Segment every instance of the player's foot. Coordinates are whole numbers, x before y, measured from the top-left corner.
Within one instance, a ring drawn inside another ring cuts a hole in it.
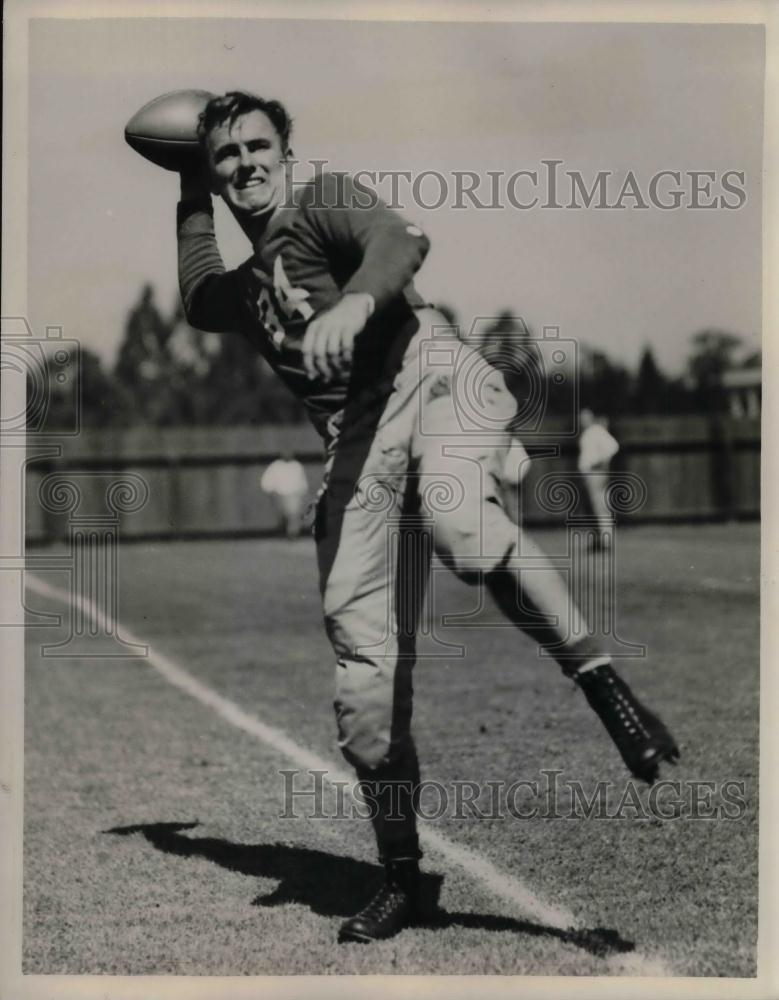
[[[675,762],[681,756],[672,736],[663,723],[637,699],[628,686],[616,673],[610,664],[604,664],[593,669],[582,672],[575,676],[589,703],[598,715],[612,738],[626,765],[634,776],[651,784],[658,778],[660,763],[664,761]]]
[[[385,867],[385,881],[377,893],[364,909],[344,922],[339,931],[338,942],[354,942],[367,943],[377,940],[389,938],[416,921],[420,879],[419,869],[417,860],[389,861]]]

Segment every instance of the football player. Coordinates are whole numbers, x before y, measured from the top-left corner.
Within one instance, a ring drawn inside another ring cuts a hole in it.
[[[239,91],[211,100],[201,117],[199,132],[207,168],[182,171],[178,224],[180,290],[189,323],[206,331],[234,331],[248,338],[304,404],[326,447],[326,477],[316,510],[315,531],[325,627],[335,654],[335,704],[339,745],[375,807],[374,829],[386,878],[369,906],[343,924],[339,939],[364,942],[391,936],[414,920],[421,858],[415,822],[420,769],[411,732],[412,686],[416,627],[432,550],[464,581],[484,584],[510,620],[549,650],[597,711],[632,774],[652,782],[662,761],[679,755],[673,739],[661,721],[641,704],[615,672],[606,650],[584,629],[580,611],[545,555],[505,513],[501,493],[511,441],[505,429],[517,409],[500,372],[455,336],[434,342],[448,348],[434,365],[427,350],[436,329],[450,325],[416,291],[412,282],[430,246],[424,232],[341,175],[320,174],[308,185],[291,185],[291,119],[282,104]],[[215,238],[211,195],[220,196],[253,246],[251,256],[235,270],[226,271]],[[458,388],[465,370],[479,390],[472,398]]]

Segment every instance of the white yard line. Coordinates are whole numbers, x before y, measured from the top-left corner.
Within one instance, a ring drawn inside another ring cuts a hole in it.
[[[282,729],[266,724],[214,690],[165,655],[148,646],[146,662],[172,685],[215,712],[228,723],[252,736],[287,758],[302,770],[325,771],[328,780],[343,783],[349,793],[355,784],[352,775],[294,741]],[[479,854],[454,842],[423,821],[420,825],[420,839],[425,847],[463,870],[493,896],[501,900],[523,915],[558,929],[581,929],[583,924],[568,909],[545,902],[519,880],[500,870]],[[26,586],[40,595],[78,608],[100,632],[112,631],[117,626],[94,604],[27,573],[25,577]],[[603,961],[614,974],[645,976],[667,976],[673,974],[662,959],[635,953],[611,956]],[[124,640],[132,644],[147,645],[122,624],[119,630]]]

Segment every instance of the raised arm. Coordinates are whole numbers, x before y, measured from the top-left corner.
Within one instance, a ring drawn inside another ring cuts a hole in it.
[[[241,270],[227,271],[217,245],[214,227],[213,204],[206,180],[199,171],[181,174],[181,200],[177,207],[178,270],[180,291],[187,321],[196,328],[210,332],[232,332],[240,330],[246,321],[243,311],[244,291]]]

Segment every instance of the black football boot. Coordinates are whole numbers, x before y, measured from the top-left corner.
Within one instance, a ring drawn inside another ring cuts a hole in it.
[[[339,931],[338,942],[355,942],[366,943],[391,937],[416,921],[420,881],[419,863],[417,859],[399,859],[386,861],[384,883],[364,909],[344,922]]]
[[[597,667],[575,674],[574,678],[609,733],[629,770],[637,778],[651,784],[658,778],[660,763],[664,761],[674,762],[680,758],[679,750],[672,736],[663,723],[637,699],[628,686],[616,673],[610,664],[603,664]]]

